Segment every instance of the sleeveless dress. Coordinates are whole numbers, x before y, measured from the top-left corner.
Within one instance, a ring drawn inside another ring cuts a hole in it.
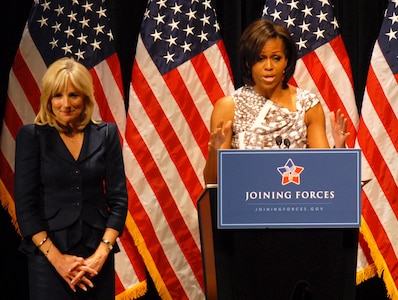
[[[296,105],[296,111],[291,111],[288,109],[280,106],[255,92],[252,86],[246,85],[234,91],[232,95],[235,105],[235,109],[231,147],[233,149],[268,149],[291,148],[307,148],[307,127],[304,120],[305,112],[316,105],[319,101],[315,94],[303,89],[297,88]]]
[[[283,143],[283,139],[289,139],[291,148],[307,148],[307,127],[304,121],[305,112],[319,102],[315,95],[298,88],[296,98],[296,111],[291,111],[276,104],[255,92],[251,86],[243,86],[235,91],[232,95],[235,107],[231,148],[236,149],[280,149],[275,140],[279,135],[282,140],[281,148],[287,148]],[[265,298],[280,299],[289,299],[297,281],[296,274],[287,274],[285,281],[275,280],[274,273],[289,268],[289,264],[285,258],[286,254],[291,255],[297,250],[295,246],[303,236],[295,231],[290,230],[284,231],[283,241],[280,233],[272,230],[254,230],[249,232],[238,231],[234,234],[233,241],[235,247],[233,261],[236,262],[233,269],[238,274],[265,273],[260,276],[242,276],[243,280],[239,284],[239,289],[233,290],[239,299],[248,299],[253,295],[261,295]],[[282,253],[278,247],[269,247],[269,240],[280,246],[287,247]],[[241,245],[256,244],[256,247],[246,247]],[[262,260],[257,257],[267,257],[271,259]],[[263,282],[272,283],[271,288]],[[263,272],[268,269],[274,271]],[[242,265],[242,261],[247,262]]]

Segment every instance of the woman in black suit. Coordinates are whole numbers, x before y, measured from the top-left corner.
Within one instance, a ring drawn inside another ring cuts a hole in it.
[[[16,140],[15,183],[15,198],[17,218],[23,237],[21,249],[29,255],[29,287],[31,299],[115,299],[114,259],[114,252],[118,251],[116,240],[123,230],[127,211],[127,199],[126,182],[121,147],[117,128],[115,124],[96,121],[92,119],[95,102],[91,75],[85,67],[71,58],[62,58],[51,65],[43,77],[40,110],[33,124],[23,126],[18,133]]]

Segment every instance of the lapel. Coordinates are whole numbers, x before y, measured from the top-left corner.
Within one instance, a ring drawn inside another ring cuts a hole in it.
[[[77,161],[79,163],[87,159],[88,158],[100,148],[104,141],[105,136],[105,132],[103,132],[106,128],[106,123],[102,122],[98,124],[89,123],[86,127],[84,131],[84,139],[81,151]]]
[[[73,157],[62,140],[57,130],[54,128],[47,126],[45,127],[48,129],[42,132],[47,136],[46,141],[46,145],[49,150],[53,152],[62,159],[67,161],[73,164],[80,163],[89,158],[92,154],[96,152],[98,148],[102,145],[105,137],[105,132],[101,132],[106,129],[106,123],[103,122],[99,124],[95,124],[89,123],[84,130],[84,138],[82,148],[79,156],[77,162]]]

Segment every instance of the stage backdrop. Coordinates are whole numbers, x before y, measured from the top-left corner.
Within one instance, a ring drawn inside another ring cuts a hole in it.
[[[358,0],[352,1],[336,0],[334,12],[340,27],[341,36],[350,58],[354,91],[358,112],[361,112],[362,103],[369,66],[370,58],[383,21],[384,11],[387,6],[387,0]],[[134,75],[132,71],[140,28],[147,4],[147,0],[109,0],[105,2],[108,7],[108,15],[111,20],[111,25],[114,37],[114,43],[120,60],[122,76],[121,88],[125,94],[125,108],[131,110],[131,80]],[[235,87],[242,85],[237,56],[237,44],[242,30],[252,21],[262,16],[265,0],[254,0],[250,1],[240,0],[223,1],[225,0],[217,0],[211,2],[217,13],[217,18],[221,29],[220,33],[225,45],[229,59]],[[0,33],[0,38],[3,42],[0,51],[1,63],[0,61],[0,118],[2,119],[4,112],[4,107],[7,97],[8,76],[21,39],[22,32],[26,22],[33,1],[27,0],[21,0],[17,2],[7,1],[1,4],[0,19],[3,29]],[[19,237],[15,234],[11,238],[9,248],[1,250],[12,254],[16,253],[16,247]],[[7,214],[1,214],[3,226],[9,225],[10,221]],[[10,235],[4,230],[1,235],[5,234],[4,239],[10,239]],[[10,280],[10,287],[15,286],[15,280]],[[370,257],[364,264],[373,263]],[[372,235],[371,231],[367,230],[368,234]],[[1,257],[15,257],[3,255]],[[6,261],[4,265],[8,264],[10,260]],[[16,254],[18,262],[20,257]],[[2,272],[7,268],[1,268]]]

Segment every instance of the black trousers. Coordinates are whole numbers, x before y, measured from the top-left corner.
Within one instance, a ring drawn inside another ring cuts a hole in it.
[[[108,300],[115,299],[115,282],[114,259],[114,253],[111,252],[99,274],[92,279],[94,286],[93,288],[88,287],[88,291],[84,291],[77,287],[75,292],[73,292],[63,278],[59,275],[55,269],[42,253],[37,253],[29,255],[28,260],[29,284],[29,288],[30,300],[104,300]],[[85,257],[88,257],[92,251],[80,248],[76,251],[72,251],[74,255]]]

